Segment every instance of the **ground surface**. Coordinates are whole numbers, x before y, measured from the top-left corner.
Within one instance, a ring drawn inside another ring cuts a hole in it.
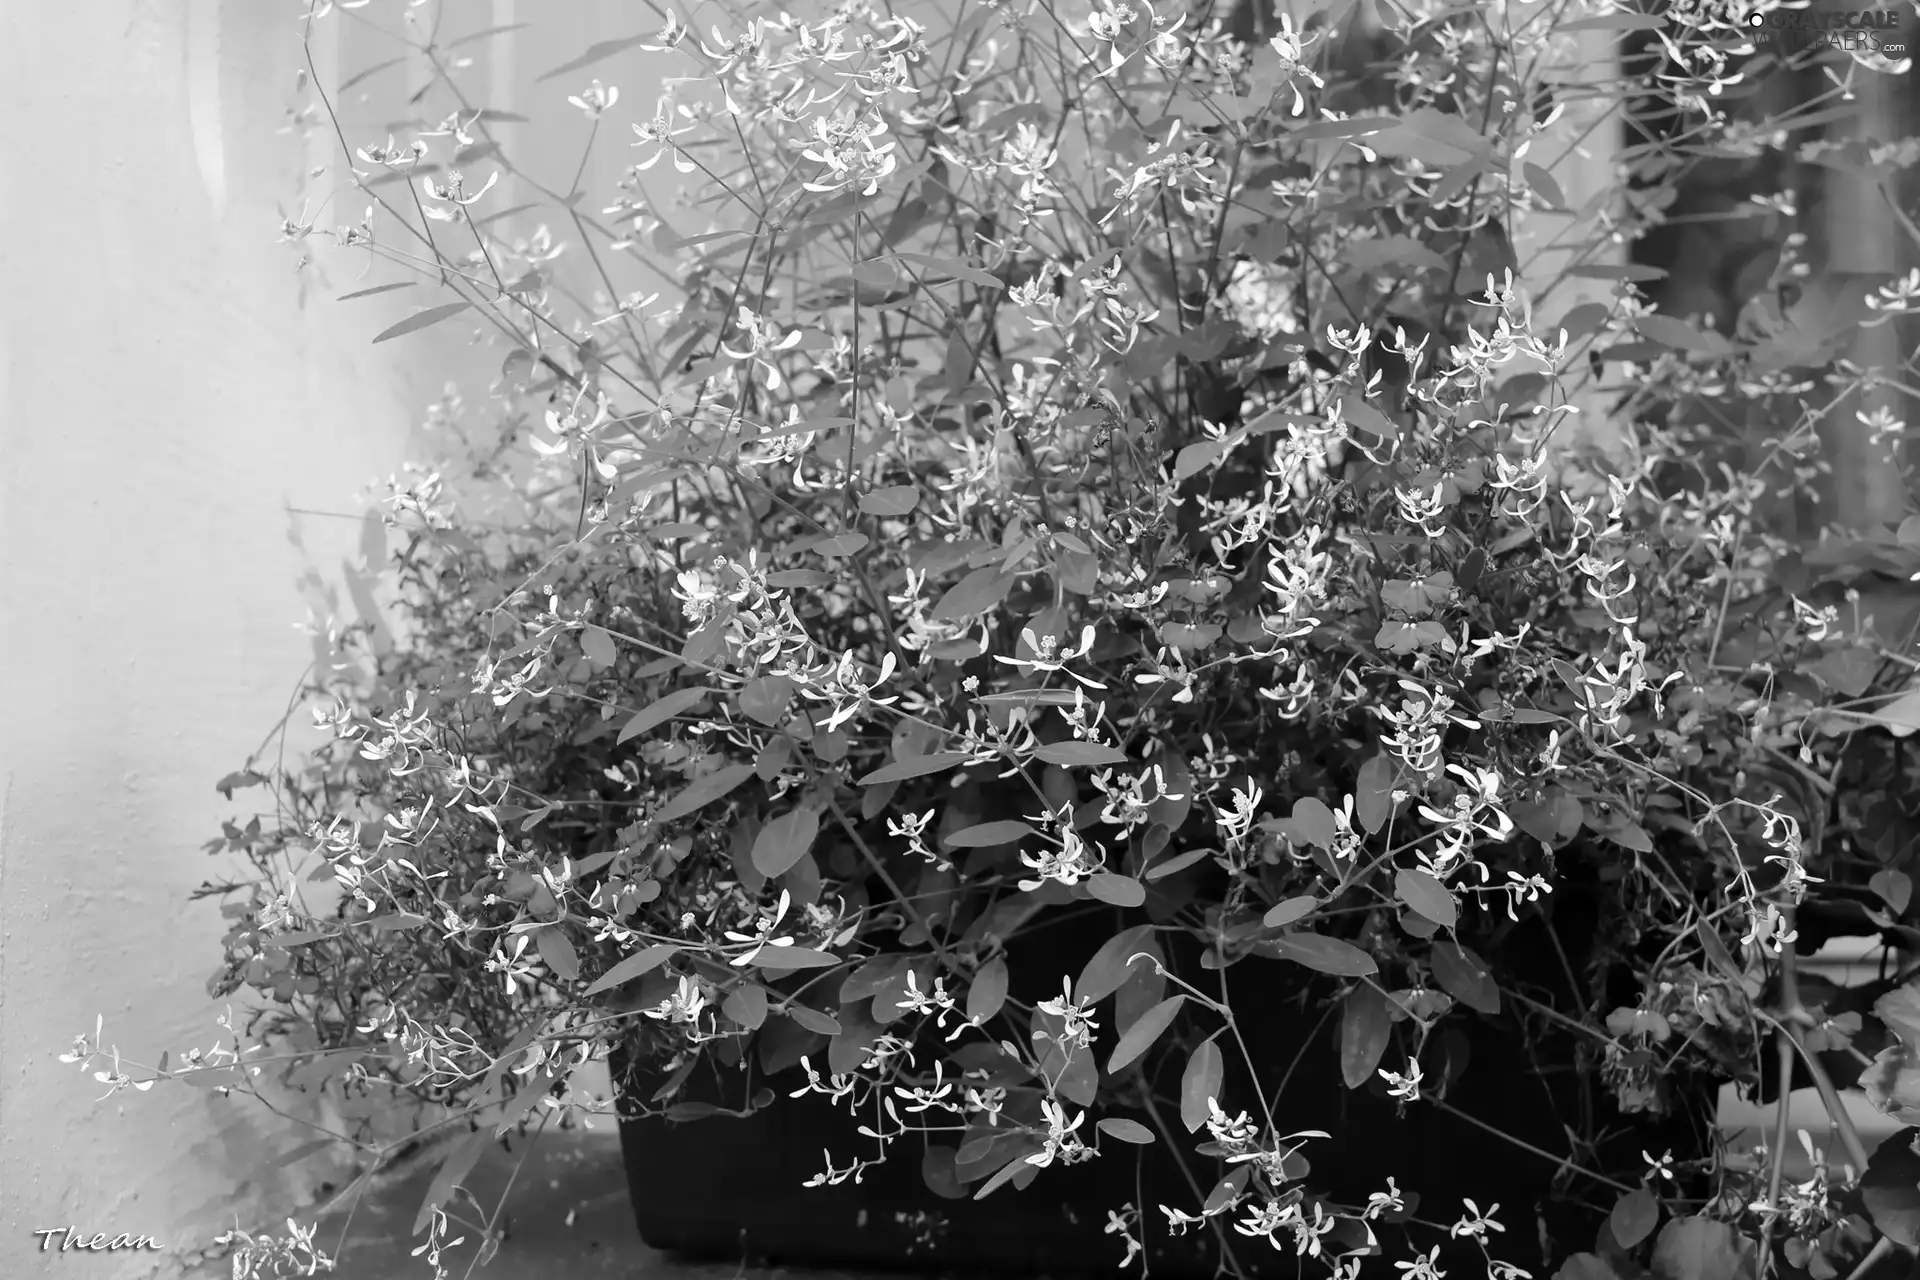
[[[609,1126],[605,1131],[549,1133],[542,1137],[517,1175],[507,1207],[507,1236],[494,1260],[470,1274],[481,1280],[778,1280],[785,1275],[800,1280],[801,1273],[688,1263],[671,1259],[646,1247],[639,1238],[628,1198],[618,1139]],[[412,1223],[428,1191],[438,1160],[427,1160],[413,1173],[369,1193],[350,1217],[341,1211],[322,1219],[317,1241],[340,1260],[334,1275],[354,1280],[432,1280],[433,1268],[411,1252],[426,1238],[412,1236]],[[468,1181],[490,1212],[513,1173],[518,1156],[492,1148]],[[453,1280],[466,1276],[479,1233],[454,1226],[448,1232],[449,1239],[465,1234],[470,1242],[443,1253],[442,1260]],[[204,1268],[205,1280],[230,1274],[225,1262]],[[805,1280],[840,1280],[830,1273],[813,1272]]]

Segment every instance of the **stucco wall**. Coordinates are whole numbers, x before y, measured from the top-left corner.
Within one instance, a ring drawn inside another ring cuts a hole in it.
[[[387,298],[335,303],[352,284],[294,272],[295,250],[274,243],[279,204],[297,213],[303,154],[280,128],[294,80],[299,5],[260,0],[101,0],[9,8],[0,118],[0,468],[4,468],[4,774],[0,776],[0,1275],[147,1276],[157,1255],[41,1255],[30,1232],[52,1226],[150,1234],[170,1251],[200,1249],[236,1215],[247,1224],[301,1189],[262,1169],[263,1158],[299,1143],[296,1127],[255,1107],[178,1086],[94,1103],[102,1089],[54,1056],[102,1013],[110,1040],[142,1060],[212,1042],[216,1029],[202,983],[218,958],[219,912],[185,895],[221,865],[198,850],[247,799],[223,802],[211,783],[242,760],[279,716],[310,655],[300,577],[311,569],[335,580],[359,533],[350,520],[288,516],[287,507],[353,513],[361,489],[399,469],[412,422],[443,376],[419,343],[370,348],[368,337],[408,308]]]

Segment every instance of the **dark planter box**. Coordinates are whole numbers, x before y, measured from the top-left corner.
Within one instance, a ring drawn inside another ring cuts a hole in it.
[[[925,1148],[903,1137],[858,1184],[805,1188],[831,1155],[837,1168],[877,1152],[848,1111],[818,1096],[787,1097],[806,1082],[798,1068],[777,1069],[806,1051],[824,1072],[826,1039],[814,1036],[811,1049],[745,1053],[746,1070],[703,1060],[672,1100],[738,1111],[770,1089],[772,1105],[745,1117],[710,1115],[677,1123],[638,1114],[661,1080],[614,1060],[624,1158],[640,1235],[656,1248],[712,1259],[969,1274],[1112,1274],[1126,1253],[1119,1236],[1107,1233],[1109,1211],[1132,1202],[1154,1276],[1212,1278],[1223,1234],[1237,1257],[1263,1274],[1292,1274],[1297,1263],[1290,1238],[1280,1251],[1232,1230],[1237,1212],[1173,1236],[1159,1205],[1195,1213],[1229,1166],[1193,1150],[1206,1135],[1137,1147],[1105,1139],[1097,1160],[1039,1170],[1029,1187],[1004,1186],[976,1202],[979,1180],[936,1193],[921,1172]],[[1444,1086],[1444,1102],[1399,1106],[1378,1079],[1350,1091],[1340,1076],[1336,984],[1291,963],[1254,956],[1209,973],[1192,938],[1181,938],[1167,958],[1178,972],[1224,986],[1250,1060],[1256,1064],[1281,1131],[1322,1130],[1333,1136],[1308,1143],[1309,1189],[1342,1205],[1362,1206],[1392,1178],[1425,1222],[1453,1223],[1471,1196],[1483,1210],[1500,1204],[1495,1256],[1546,1277],[1565,1255],[1590,1249],[1619,1193],[1567,1168],[1569,1159],[1636,1183],[1643,1149],[1684,1162],[1712,1151],[1716,1081],[1705,1077],[1666,1079],[1667,1116],[1621,1116],[1596,1067],[1593,1043],[1535,1016],[1523,1027],[1517,1001],[1490,1017],[1462,1009],[1442,1022],[1422,1056],[1430,1094]],[[1609,898],[1586,861],[1567,858],[1550,916],[1495,931],[1481,945],[1497,971],[1578,1015],[1600,994],[1574,991],[1574,974],[1588,973],[1614,1004],[1638,998],[1629,965],[1611,954],[1595,969]],[[1064,910],[1042,918],[1007,948],[1014,996],[1029,1005],[1051,998],[1118,929],[1118,913]],[[1262,1111],[1237,1045],[1227,1036],[1221,1104],[1231,1113]],[[1485,1269],[1478,1246],[1421,1230],[1420,1247],[1443,1242],[1442,1263],[1470,1275]],[[1184,1054],[1156,1059],[1155,1093],[1176,1096]],[[1103,1063],[1116,1043],[1112,1000],[1103,1003],[1095,1056]],[[1394,1226],[1376,1225],[1391,1260],[1408,1257],[1407,1238]],[[1413,1038],[1400,1027],[1382,1065],[1400,1071]],[[1574,1157],[1568,1129],[1611,1136]],[[1125,1115],[1159,1131],[1153,1117],[1100,1104],[1093,1118]],[[792,1040],[798,1028],[776,1017],[759,1034]],[[1204,1013],[1189,1028],[1214,1033],[1218,1020]],[[935,1135],[950,1159],[960,1136]],[[943,1049],[930,1043],[920,1059],[928,1067]]]
[[[849,1114],[818,1097],[787,1098],[805,1079],[797,1070],[771,1076],[701,1067],[675,1098],[741,1109],[751,1090],[774,1089],[774,1105],[743,1119],[717,1115],[685,1122],[623,1115],[620,1130],[632,1201],[642,1239],[656,1248],[703,1259],[970,1274],[1112,1274],[1125,1253],[1119,1237],[1106,1232],[1108,1210],[1144,1200],[1143,1235],[1155,1276],[1213,1277],[1219,1257],[1213,1231],[1202,1226],[1172,1237],[1159,1204],[1192,1211],[1227,1169],[1179,1144],[1201,1192],[1196,1195],[1164,1141],[1143,1149],[1106,1140],[1102,1157],[1077,1166],[1044,1168],[1028,1188],[1002,1187],[985,1200],[945,1198],[929,1188],[918,1165],[923,1152],[902,1138],[859,1184],[806,1188],[831,1153],[838,1168],[874,1150]],[[1309,1038],[1276,1113],[1285,1129],[1323,1129],[1334,1136],[1309,1143],[1310,1187],[1347,1204],[1362,1204],[1392,1176],[1401,1190],[1420,1194],[1419,1217],[1451,1223],[1460,1212],[1462,1195],[1501,1206],[1496,1256],[1546,1276],[1553,1256],[1593,1247],[1599,1219],[1616,1194],[1575,1177],[1568,1189],[1587,1203],[1566,1200],[1552,1190],[1559,1165],[1490,1132],[1462,1112],[1546,1153],[1567,1150],[1562,1118],[1591,1103],[1597,1082],[1568,1071],[1543,1076],[1503,1022],[1480,1021],[1465,1038],[1471,1065],[1447,1096],[1448,1111],[1423,1103],[1404,1112],[1377,1090],[1348,1091],[1338,1078],[1331,1021],[1285,1007],[1247,1034],[1256,1060],[1287,1064]],[[1698,1099],[1669,1119],[1629,1130],[1620,1137],[1632,1150],[1669,1148],[1682,1160],[1709,1149]],[[1230,1215],[1217,1219],[1241,1260],[1291,1275],[1295,1255],[1232,1232]],[[1451,1242],[1442,1262],[1472,1269],[1481,1255],[1469,1242]],[[1392,1258],[1407,1256],[1393,1227],[1380,1230]],[[654,1083],[632,1080],[624,1093],[645,1097]],[[1228,1075],[1229,1097],[1247,1098]]]

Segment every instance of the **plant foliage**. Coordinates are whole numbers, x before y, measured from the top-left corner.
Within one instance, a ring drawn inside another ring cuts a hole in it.
[[[1920,1116],[1920,999],[1897,973],[1868,1002],[1796,977],[1793,943],[1845,932],[1912,937],[1911,591],[1920,521],[1789,545],[1756,511],[1783,458],[1743,473],[1708,465],[1700,411],[1797,396],[1804,438],[1867,374],[1834,358],[1838,332],[1730,330],[1652,309],[1647,270],[1605,255],[1650,228],[1693,164],[1789,143],[1736,123],[1726,106],[1771,57],[1743,42],[1749,0],[1644,13],[1603,5],[1327,4],[1275,26],[1162,0],[808,6],[602,42],[550,73],[588,149],[630,143],[632,168],[615,193],[548,190],[514,167],[436,36],[420,31],[448,117],[398,143],[340,133],[362,222],[285,230],[326,259],[425,273],[424,305],[374,340],[478,323],[505,355],[483,404],[437,406],[450,461],[392,486],[373,545],[396,600],[391,639],[349,626],[308,688],[330,741],[284,767],[264,753],[220,786],[272,803],[215,844],[248,860],[213,992],[264,1001],[229,1049],[110,1085],[174,1078],[253,1091],[246,1063],[353,1099],[410,1093],[482,1128],[452,1156],[420,1218],[437,1265],[457,1184],[492,1133],[601,1109],[575,1073],[620,1046],[626,1104],[693,1119],[697,1070],[753,1080],[749,1107],[785,1105],[783,1081],[845,1105],[845,1142],[815,1180],[835,1184],[896,1159],[983,1197],[1177,1147],[1214,1189],[1184,1204],[1112,1204],[1116,1267],[1170,1232],[1212,1233],[1235,1270],[1278,1254],[1338,1276],[1562,1267],[1561,1276],[1842,1275],[1884,1236],[1914,1244],[1914,1157],[1810,1150],[1815,1177],[1783,1184],[1784,1131],[1750,1159],[1698,1130],[1719,1082],[1779,1089],[1778,1069],[1863,1087],[1893,1114]],[[1341,1088],[1407,1115],[1445,1107],[1493,1064],[1463,1052],[1474,1027],[1573,1081],[1548,1153],[1503,1144],[1499,1110],[1476,1117],[1501,1161],[1530,1162],[1541,1201],[1500,1210],[1466,1180],[1417,1206],[1388,1178],[1355,1197],[1315,1184],[1332,1112],[1248,1046],[1278,1014],[1273,990],[1304,1013]],[[1569,210],[1540,142],[1584,95],[1665,125],[1622,152],[1623,208]],[[1660,30],[1663,43],[1612,81],[1572,88],[1591,35]],[[595,82],[643,52],[674,68],[656,105]],[[1902,324],[1920,275],[1864,293],[1857,324]],[[545,224],[519,240],[484,174],[510,174]],[[1587,235],[1544,279],[1530,227]],[[1814,49],[1843,83],[1904,68]],[[657,265],[661,293],[617,294],[616,273]],[[1568,442],[1577,409],[1612,443],[1604,456]],[[1555,305],[1569,280],[1600,281],[1607,301]],[[306,121],[338,130],[326,92]]]

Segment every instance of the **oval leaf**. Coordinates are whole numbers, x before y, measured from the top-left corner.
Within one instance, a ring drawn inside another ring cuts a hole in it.
[[[961,829],[943,838],[942,843],[949,848],[991,847],[1012,842],[1025,836],[1037,834],[1028,823],[1018,820],[1003,820],[978,824]]]
[[[1043,745],[1034,751],[1036,759],[1065,767],[1110,765],[1124,763],[1127,759],[1125,752],[1110,745],[1076,740]]]
[[[867,546],[870,540],[865,534],[855,532],[838,535],[815,544],[813,550],[828,558],[852,556]]]
[[[1099,1121],[1096,1126],[1099,1131],[1120,1141],[1140,1145],[1147,1145],[1155,1141],[1152,1131],[1138,1122],[1122,1118],[1107,1118]]]
[[[1198,1046],[1189,1059],[1182,1077],[1180,1096],[1181,1118],[1189,1133],[1196,1132],[1211,1115],[1210,1101],[1218,1105],[1224,1073],[1224,1060],[1218,1045],[1211,1039]]]
[[[1137,879],[1112,873],[1098,873],[1087,881],[1088,892],[1096,899],[1123,908],[1139,907],[1145,900],[1145,889]]]
[[[931,621],[960,621],[997,606],[1010,591],[1017,575],[1003,572],[995,565],[971,571],[944,594],[928,616]]]
[[[414,1235],[425,1230],[435,1211],[445,1205],[457,1187],[464,1182],[495,1137],[490,1126],[484,1125],[452,1147],[429,1186],[413,1225]]]
[[[909,757],[882,767],[858,779],[861,786],[872,786],[901,781],[946,770],[968,760],[968,754],[963,752],[937,752],[926,755]]]
[[[1920,1245],[1920,1155],[1914,1152],[1912,1139],[1920,1135],[1920,1129],[1907,1128],[1880,1142],[1872,1154],[1861,1184],[1861,1194],[1864,1205],[1875,1226],[1896,1244],[1909,1248]]]
[[[1452,942],[1435,942],[1430,953],[1430,962],[1435,978],[1444,990],[1462,1003],[1488,1016],[1497,1016],[1501,1007],[1498,987],[1485,962],[1471,950]]]
[[[838,1020],[823,1012],[804,1005],[797,1004],[788,1007],[785,1012],[792,1021],[808,1031],[827,1036],[839,1035],[843,1029]]]
[[[795,686],[792,678],[782,675],[763,675],[747,682],[742,688],[738,696],[741,711],[763,725],[772,726],[778,722],[793,697]],[[622,740],[627,736],[627,731],[623,731]]]
[[[1737,1280],[1752,1274],[1755,1250],[1752,1241],[1741,1236],[1728,1224],[1700,1216],[1672,1220],[1659,1234],[1652,1255],[1652,1270],[1669,1280]]]
[[[1099,1001],[1114,993],[1131,975],[1130,959],[1143,951],[1154,930],[1152,925],[1139,925],[1124,930],[1109,940],[1089,959],[1072,988],[1074,995],[1082,1002]]]
[[[1263,925],[1268,928],[1277,928],[1294,923],[1311,913],[1320,904],[1314,897],[1302,895],[1288,899],[1271,908],[1263,918]]]
[[[695,706],[704,700],[710,691],[702,686],[674,691],[653,702],[634,715],[621,730],[616,743],[622,743]]]
[[[811,808],[799,806],[768,822],[756,837],[752,850],[752,860],[754,868],[770,879],[782,875],[810,850],[819,830],[819,813]]]
[[[563,981],[571,982],[579,976],[579,965],[578,954],[573,944],[564,931],[556,926],[547,926],[537,930],[536,945],[542,958],[555,975]]]
[[[1184,1003],[1185,995],[1175,995],[1158,1003],[1141,1015],[1124,1033],[1109,1060],[1106,1071],[1110,1075],[1115,1074],[1132,1063],[1151,1048],[1165,1032]]]
[[[832,954],[796,946],[781,947],[765,946],[754,956],[753,965],[768,972],[787,972],[795,970],[832,967],[841,963],[840,959]]]
[[[423,309],[382,331],[372,339],[372,343],[377,344],[429,327],[464,311],[471,305],[466,302],[454,302]]]
[[[1377,833],[1385,824],[1391,814],[1393,806],[1392,792],[1394,779],[1394,771],[1389,757],[1382,753],[1370,758],[1360,769],[1355,790],[1355,816],[1369,835]]]
[[[1155,865],[1146,871],[1145,878],[1149,881],[1157,881],[1187,868],[1218,851],[1203,847],[1188,850]]]
[[[1396,894],[1400,901],[1426,919],[1445,928],[1453,928],[1457,922],[1457,904],[1452,893],[1428,872],[1403,868],[1395,876]]]
[[[1319,799],[1309,796],[1295,801],[1292,811],[1293,832],[1301,839],[1323,849],[1331,849],[1337,834],[1337,825],[1332,810]]]
[[[655,816],[655,822],[669,822],[688,815],[725,796],[755,774],[752,764],[733,764],[718,769],[697,779],[668,802]]]
[[[913,510],[919,501],[919,493],[916,487],[908,485],[879,488],[861,496],[858,503],[860,510],[866,514],[878,516],[899,516],[907,514]]]
[[[722,1012],[742,1026],[750,1030],[758,1029],[765,1021],[768,1010],[767,989],[756,984],[750,983],[738,987],[728,995],[722,1005]]]
[[[1621,1197],[1610,1212],[1609,1223],[1614,1236],[1622,1247],[1631,1250],[1650,1235],[1658,1223],[1659,1203],[1650,1187],[1644,1185],[1638,1189]]]
[[[619,985],[645,974],[657,968],[682,949],[678,945],[658,944],[647,948],[620,961],[589,987],[585,994],[592,995]]]
[[[1385,996],[1371,984],[1361,983],[1350,991],[1344,1003],[1340,1037],[1339,1057],[1343,1079],[1349,1089],[1357,1089],[1372,1079],[1389,1041],[1391,1027],[1390,1006]]]
[[[1004,959],[997,957],[980,967],[968,991],[966,1009],[968,1019],[976,1023],[984,1023],[997,1015],[1004,1005],[1008,989],[1008,968]]]
[[[1295,962],[1318,972],[1345,977],[1359,977],[1372,976],[1378,972],[1377,964],[1368,953],[1342,940],[1309,932],[1301,932],[1286,935],[1261,944],[1258,949],[1264,953]]]

